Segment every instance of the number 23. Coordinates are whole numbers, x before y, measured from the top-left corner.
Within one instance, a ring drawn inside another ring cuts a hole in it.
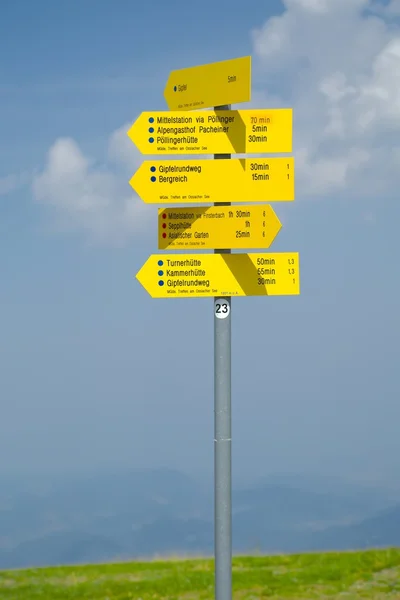
[[[220,313],[226,314],[228,311],[228,304],[226,303],[221,304],[217,303],[216,306],[216,313],[218,314],[222,314]]]

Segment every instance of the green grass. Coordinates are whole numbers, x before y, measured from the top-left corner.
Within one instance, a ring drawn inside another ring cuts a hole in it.
[[[213,600],[213,561],[209,559],[171,560],[112,564],[0,571],[0,600],[129,600]],[[235,557],[233,561],[233,596],[235,600],[281,599],[340,598],[347,600],[363,598],[386,599],[400,599],[400,550],[389,549],[376,551],[293,555],[265,557]]]

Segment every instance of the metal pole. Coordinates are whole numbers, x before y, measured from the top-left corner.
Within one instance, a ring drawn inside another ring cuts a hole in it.
[[[232,485],[231,450],[231,299],[215,297],[214,302],[214,511],[215,579],[215,600],[232,600],[232,517],[231,494]],[[215,154],[213,159],[220,159],[231,158],[231,154]],[[213,110],[231,110],[231,105],[216,106]],[[231,253],[230,249],[215,249],[214,253]],[[214,206],[229,206],[229,203],[214,203]]]

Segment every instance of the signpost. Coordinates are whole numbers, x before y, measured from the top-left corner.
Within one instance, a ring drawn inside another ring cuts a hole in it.
[[[171,72],[164,91],[164,96],[170,111],[201,109],[227,103],[240,103],[249,101],[251,96],[251,56],[193,67]]]
[[[253,202],[280,201],[294,201],[294,158],[282,158],[226,159],[215,161],[205,159],[195,160],[144,161],[130,180],[130,184],[145,203],[203,203],[226,202],[241,202],[245,200]]]
[[[142,112],[128,131],[128,135],[142,154],[153,155],[183,154],[248,153],[256,154],[273,153],[292,153],[292,109],[252,109],[250,110],[210,110],[187,112],[183,111],[169,112],[162,111]]]
[[[159,209],[158,214],[158,249],[204,249],[227,248],[237,249],[254,248],[268,248],[272,243],[281,228],[281,223],[270,205],[236,205],[235,207],[217,206],[213,207],[173,208]]]
[[[296,295],[300,294],[299,279],[299,258],[297,253],[237,253],[233,254],[157,254],[150,256],[136,276],[138,280],[150,295],[154,298],[183,297],[240,296]]]
[[[129,182],[145,203],[174,204],[202,204],[207,206],[163,208],[158,209],[158,247],[163,250],[198,250],[213,249],[215,253],[159,254],[151,255],[136,275],[137,279],[152,298],[214,298],[214,376],[215,588],[215,600],[232,600],[231,413],[231,296],[299,295],[300,291],[299,253],[231,253],[231,249],[264,249],[270,246],[282,226],[272,207],[265,204],[231,206],[236,202],[294,201],[294,158],[231,158],[232,154],[267,154],[292,153],[292,109],[231,110],[231,104],[250,101],[251,58],[242,58],[171,72],[164,93],[170,111],[142,112],[126,134],[144,155],[213,155],[216,160],[145,160]],[[202,107],[214,110],[193,110]]]
[[[232,448],[231,423],[231,299],[227,293],[220,294],[215,290],[218,296],[214,298],[214,532],[215,576],[215,595],[217,599],[231,600],[232,596]],[[215,255],[223,258],[231,255],[231,248],[214,249]],[[231,154],[215,154],[213,159],[220,160],[231,159]],[[231,110],[231,104],[215,106],[215,110]],[[231,206],[230,202],[223,203],[219,202],[213,206]]]

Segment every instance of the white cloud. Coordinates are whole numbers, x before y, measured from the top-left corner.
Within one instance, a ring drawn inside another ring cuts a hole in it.
[[[400,0],[389,0],[388,4],[383,4],[380,2],[374,5],[374,11],[385,16],[391,17],[400,15]]]
[[[6,176],[0,178],[0,196],[4,196],[14,192],[23,187],[30,182],[32,178],[32,174],[27,172],[18,173],[10,174]]]
[[[254,50],[262,87],[269,89],[264,95],[264,105],[291,106],[294,110],[294,151],[296,159],[297,197],[331,195],[342,192],[349,196],[358,196],[397,193],[400,177],[400,24],[387,16],[399,10],[400,0],[393,0],[389,6],[385,7],[369,0],[284,0],[285,10],[280,16],[271,18],[259,29],[253,32]]]
[[[108,165],[100,164],[84,154],[76,141],[70,138],[58,138],[49,150],[44,170],[34,178],[32,188],[36,200],[53,208],[57,224],[61,228],[81,230],[88,234],[92,240],[122,244],[131,236],[140,232],[149,213],[149,207],[140,200],[129,186],[129,180],[140,162],[140,156],[126,134],[130,124],[126,124],[112,134],[109,140],[107,156]]]
[[[125,165],[132,176],[136,167],[142,162],[142,158],[144,158],[127,135],[127,132],[131,125],[131,123],[127,123],[112,133],[109,140],[108,149],[108,156],[110,161],[118,164]]]

